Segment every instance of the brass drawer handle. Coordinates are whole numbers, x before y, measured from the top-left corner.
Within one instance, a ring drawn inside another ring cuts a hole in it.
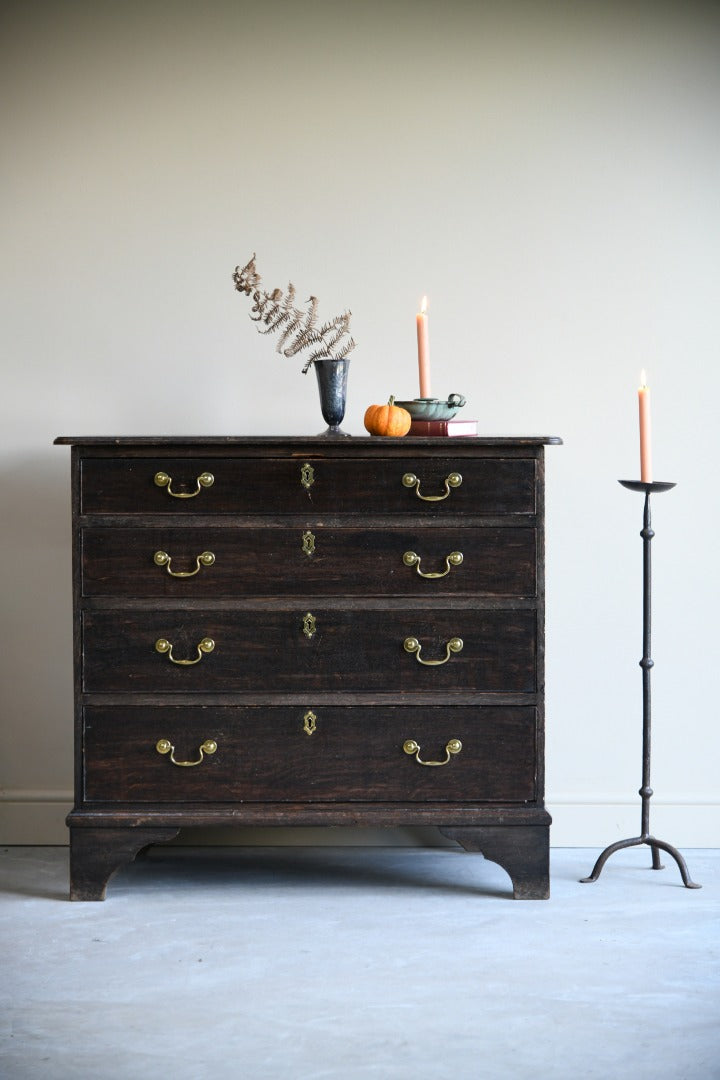
[[[204,741],[198,749],[200,756],[198,760],[194,761],[177,761],[174,756],[175,748],[168,740],[163,738],[158,741],[156,745],[156,751],[161,755],[169,754],[171,763],[179,767],[193,767],[201,764],[204,759],[204,754],[213,755],[218,749],[216,741],[209,739]]]
[[[213,651],[215,647],[215,643],[210,637],[204,637],[197,646],[197,659],[175,659],[172,654],[173,646],[167,639],[161,638],[155,642],[155,648],[158,653],[163,654],[167,654],[171,662],[177,665],[188,666],[196,664],[200,662],[204,655]]]
[[[202,472],[196,479],[196,490],[189,492],[174,492],[171,487],[172,479],[165,471],[158,471],[154,477],[154,482],[157,487],[166,488],[169,495],[175,498],[182,499],[192,498],[198,495],[202,488],[208,488],[212,486],[214,482],[214,476],[209,472]]]
[[[413,739],[409,739],[404,742],[403,747],[404,752],[410,756],[414,756],[416,761],[422,766],[435,767],[445,766],[450,762],[451,756],[459,754],[462,749],[462,742],[458,739],[451,739],[446,745],[446,759],[442,761],[425,761],[420,758],[420,745]]]
[[[161,567],[165,566],[169,575],[176,578],[188,578],[196,575],[202,566],[208,567],[213,565],[215,561],[215,555],[211,552],[205,551],[196,557],[196,569],[189,571],[172,571],[171,566],[172,556],[161,550],[155,552],[153,559],[157,566]]]
[[[420,491],[420,480],[414,473],[408,472],[403,475],[402,480],[403,485],[408,488],[414,488],[418,497],[422,500],[432,502],[442,501],[449,496],[451,489],[459,487],[462,483],[462,477],[460,473],[454,472],[450,473],[446,478],[444,482],[445,493],[441,495],[432,495],[430,496],[422,495]]]
[[[415,654],[417,661],[422,664],[428,666],[437,666],[446,663],[450,658],[451,654],[460,652],[463,648],[463,643],[462,639],[458,637],[454,637],[447,642],[446,647],[446,654],[445,658],[438,660],[423,660],[420,655],[422,646],[416,637],[411,636],[405,639],[403,644],[405,651],[411,654]]]
[[[463,553],[456,551],[452,552],[446,556],[445,560],[446,564],[446,569],[441,572],[424,572],[420,569],[421,557],[412,551],[406,551],[403,555],[403,561],[404,565],[411,567],[415,566],[419,576],[428,579],[436,579],[445,577],[449,573],[452,566],[460,566],[463,561]]]

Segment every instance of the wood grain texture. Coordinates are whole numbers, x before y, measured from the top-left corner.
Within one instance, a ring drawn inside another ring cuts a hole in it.
[[[330,512],[363,515],[385,512],[401,515],[424,513],[430,522],[450,510],[455,513],[524,515],[535,513],[535,459],[464,459],[456,455],[423,455],[415,453],[386,463],[378,470],[376,460],[355,456],[306,459],[313,469],[313,483],[308,489],[301,484],[304,461],[285,457],[264,459],[198,456],[189,460],[166,455],[143,458],[85,458],[82,465],[81,506],[82,514],[181,514],[190,519],[199,514],[245,514],[316,515]],[[462,475],[462,483],[440,502],[426,502],[401,482],[405,473],[413,473],[421,481],[420,494],[434,497],[445,495],[445,479],[456,471]],[[199,475],[208,471],[214,478],[213,485],[188,498],[175,498],[153,481],[159,471],[172,477],[172,490],[180,495],[195,492]]]
[[[108,881],[117,870],[134,859],[139,852],[152,844],[168,842],[178,835],[180,827],[155,827],[117,828],[100,826],[96,828],[71,829],[70,846],[70,899],[77,901],[104,901]]]
[[[304,719],[310,709],[301,707],[265,708],[259,707],[213,708],[87,707],[85,714],[85,802],[356,802],[534,802],[536,793],[534,708],[442,707],[315,707],[312,735],[306,732]],[[217,742],[218,750],[195,767],[178,767],[155,749],[161,737],[174,744],[178,760],[198,760],[198,748],[208,737]],[[403,743],[412,738],[420,745],[422,760],[445,760],[448,740],[461,739],[463,749],[442,767],[423,766],[403,751]]]
[[[341,610],[326,608],[320,602],[311,606],[316,629],[311,638],[304,633],[306,605],[267,611],[246,607],[232,612],[204,608],[155,612],[114,610],[86,611],[83,620],[83,688],[86,693],[155,691],[169,694],[260,691],[269,689],[306,694],[321,690],[366,693],[391,690],[397,693],[417,691],[450,694],[465,688],[494,693],[534,692],[536,688],[535,653],[535,611],[493,611],[427,607],[406,611],[388,605],[356,611],[348,604]],[[192,665],[178,665],[156,651],[155,642],[162,637],[172,643],[174,659],[191,660],[197,657],[197,645],[207,636],[215,642],[214,650]],[[421,641],[421,660],[440,661],[447,657],[447,643],[457,635],[463,640],[463,650],[438,665],[421,663],[403,647],[409,635]]]
[[[433,601],[442,596],[536,597],[536,533],[534,527],[467,527],[439,525],[382,528],[374,525],[371,517],[363,527],[336,527],[320,524],[311,516],[306,523],[249,527],[171,526],[153,528],[91,527],[82,530],[83,595],[87,597],[162,598],[175,601],[268,596],[408,596]],[[208,550],[215,556],[214,565],[201,567],[193,577],[175,578],[153,560],[157,550],[169,554],[173,572],[196,571],[198,555]],[[444,578],[424,578],[402,560],[408,550],[419,555],[422,573],[445,572]],[[447,569],[447,556],[458,550],[463,556],[462,564]],[[313,537],[305,543],[313,549],[308,555],[303,539],[308,532]]]
[[[466,851],[481,853],[487,858],[503,867],[512,879],[513,893],[515,899],[548,899],[550,894],[549,867],[549,829],[547,825],[518,826],[512,827],[492,825],[484,825],[473,827],[442,827],[440,832],[462,845]]]

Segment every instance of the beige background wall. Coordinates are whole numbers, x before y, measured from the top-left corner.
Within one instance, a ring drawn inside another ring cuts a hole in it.
[[[654,828],[679,846],[716,844],[720,833],[717,775],[718,447],[720,226],[720,25],[718,5],[686,3],[475,3],[378,0],[309,3],[62,2],[4,3],[0,26],[2,313],[0,593],[2,597],[0,839],[4,842],[64,842],[72,779],[69,453],[50,444],[56,434],[313,434],[321,427],[315,382],[257,333],[231,283],[232,268],[255,252],[266,283],[316,293],[326,316],[351,308],[355,339],[346,427],[359,435],[367,403],[417,394],[413,316],[422,293],[429,294],[434,391],[462,391],[484,434],[561,434],[566,445],[548,450],[548,801],[555,817],[553,843],[599,845],[637,831],[640,754],[640,499],[618,487],[617,478],[638,476],[635,385],[643,365],[652,384],[656,478],[678,481],[678,489],[654,500]]]

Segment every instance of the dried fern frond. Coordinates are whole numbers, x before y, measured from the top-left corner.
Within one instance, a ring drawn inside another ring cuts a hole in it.
[[[332,350],[332,358],[337,361],[346,358],[354,348],[356,343],[350,336],[341,346],[331,342],[329,346],[323,342],[318,349],[311,354],[307,361],[303,371],[308,370],[311,364],[318,360],[326,359],[328,351]]]
[[[280,332],[276,352],[291,358],[306,349],[312,350],[302,370],[305,374],[314,362],[325,359],[336,360],[345,359],[355,347],[355,341],[349,336],[350,312],[346,311],[317,328],[318,310],[318,299],[310,295],[304,311],[295,306],[296,289],[290,282],[285,295],[278,287],[269,292],[262,290],[262,280],[256,269],[254,254],[244,267],[236,267],[233,276],[236,290],[252,297],[253,302],[250,311],[250,318],[258,324],[258,331],[264,334]]]
[[[260,278],[256,271],[255,264],[256,255],[254,252],[251,258],[244,268],[236,267],[233,277],[236,289],[249,295],[258,287],[261,282]]]
[[[308,308],[305,313],[284,331],[283,336],[277,347],[278,352],[288,357],[295,355],[310,344],[314,337],[314,328],[317,321],[317,313],[318,301],[316,297],[311,296],[308,301]],[[285,342],[294,334],[294,339],[285,348]]]

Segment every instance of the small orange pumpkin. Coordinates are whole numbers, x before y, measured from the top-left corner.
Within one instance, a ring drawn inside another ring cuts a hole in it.
[[[387,405],[381,405],[373,404],[367,408],[364,418],[364,426],[371,435],[398,437],[406,435],[410,429],[412,417],[406,409],[394,405],[395,397],[391,395]]]

